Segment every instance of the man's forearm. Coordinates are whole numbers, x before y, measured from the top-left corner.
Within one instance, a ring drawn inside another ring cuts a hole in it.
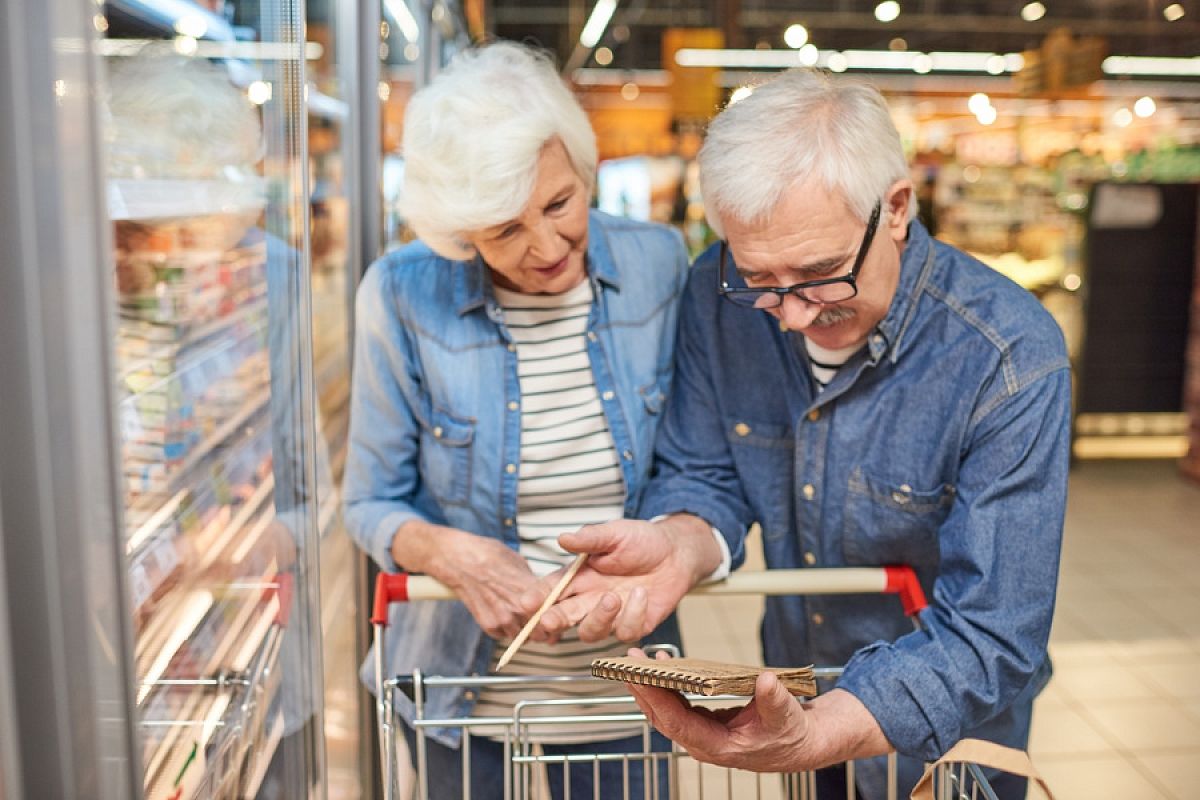
[[[456,530],[414,518],[406,521],[399,527],[393,537],[391,545],[391,555],[395,561],[403,570],[426,574],[445,581],[445,561],[443,557],[451,545],[450,539],[460,532]]]
[[[811,716],[811,750],[804,754],[805,769],[819,768],[855,759],[874,757],[888,753],[893,749],[875,718],[863,703],[851,693],[839,688],[812,700],[808,706]]]

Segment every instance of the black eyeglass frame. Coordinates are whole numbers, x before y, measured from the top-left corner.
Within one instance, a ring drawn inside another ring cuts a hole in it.
[[[851,270],[845,275],[802,282],[785,287],[731,287],[725,279],[726,267],[728,260],[728,243],[723,239],[721,243],[718,277],[718,293],[726,299],[742,307],[751,308],[775,308],[781,306],[787,295],[794,295],[808,303],[821,305],[844,302],[858,295],[858,290],[856,278],[869,251],[881,216],[881,201],[877,201],[869,218],[863,239],[860,245]],[[805,294],[805,290],[839,283],[847,283],[852,290],[849,296],[835,301],[814,299]],[[736,299],[737,295],[773,295],[778,299],[773,306],[758,306],[752,303],[747,304]]]

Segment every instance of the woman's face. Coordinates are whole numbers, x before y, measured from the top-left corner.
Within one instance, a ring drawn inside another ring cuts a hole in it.
[[[529,294],[560,294],[577,286],[586,277],[585,260],[587,247],[589,198],[587,188],[574,170],[565,149],[559,140],[555,139],[543,146],[538,162],[535,184],[529,202],[515,219],[467,235],[491,270],[496,284],[503,288]]]

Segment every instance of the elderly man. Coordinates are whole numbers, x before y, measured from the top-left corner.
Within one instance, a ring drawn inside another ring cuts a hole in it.
[[[702,715],[669,691],[638,689],[640,701],[660,729],[704,760],[759,771],[804,770],[899,751],[902,784],[912,784],[921,766],[967,735],[1025,748],[1033,699],[1051,676],[1046,648],[1053,610],[1065,505],[1069,444],[1070,373],[1061,331],[1030,294],[963,253],[932,239],[920,224],[899,137],[877,90],[813,71],[795,70],[777,77],[714,119],[699,160],[709,221],[725,238],[696,261],[682,306],[674,382],[656,446],[656,472],[639,509],[648,522],[624,519],[561,537],[567,550],[593,553],[588,566],[543,621],[540,635],[552,637],[576,623],[585,639],[610,633],[632,641],[665,616],[689,588],[725,562],[741,563],[746,527],[760,522],[767,564],[773,568],[911,564],[932,601],[915,633],[891,597],[858,596],[769,598],[761,629],[765,660],[772,665],[845,663],[844,677],[808,705],[796,703],[768,676],[759,681],[755,701],[735,717]],[[855,777],[862,796],[878,797],[883,776],[878,758],[859,765]],[[997,785],[1003,797],[1023,796],[1023,782]]]

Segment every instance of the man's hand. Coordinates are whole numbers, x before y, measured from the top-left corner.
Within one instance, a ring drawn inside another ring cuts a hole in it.
[[[412,520],[402,526],[393,539],[392,556],[404,568],[429,574],[452,589],[487,635],[499,639],[516,637],[529,615],[519,600],[534,588],[537,580],[524,558],[501,542],[456,529]]]
[[[869,757],[889,752],[890,746],[871,713],[852,694],[838,689],[803,705],[787,691],[773,673],[765,671],[757,678],[753,700],[742,708],[717,710],[691,707],[686,699],[674,691],[632,684],[627,687],[653,727],[683,747],[696,760],[720,766],[759,772],[798,772],[820,768],[852,759]],[[641,650],[633,649],[629,655],[643,657]]]
[[[675,692],[648,686],[629,684],[629,690],[653,727],[680,745],[697,761],[757,772],[796,772],[811,768],[806,756],[812,748],[811,712],[791,695],[771,672],[763,672],[757,680],[754,698],[742,708],[713,711],[691,707],[685,698]]]
[[[572,553],[590,553],[587,565],[578,573],[557,603],[546,612],[533,636],[540,640],[553,640],[570,627],[578,625],[581,640],[598,641],[612,634],[624,641],[637,641],[655,629],[675,608],[685,592],[719,566],[721,555],[708,525],[692,515],[676,515],[656,523],[633,520],[622,520],[583,528],[559,538],[560,545]],[[560,576],[560,571],[541,579],[535,589],[522,597],[522,605],[527,615],[536,610]]]

